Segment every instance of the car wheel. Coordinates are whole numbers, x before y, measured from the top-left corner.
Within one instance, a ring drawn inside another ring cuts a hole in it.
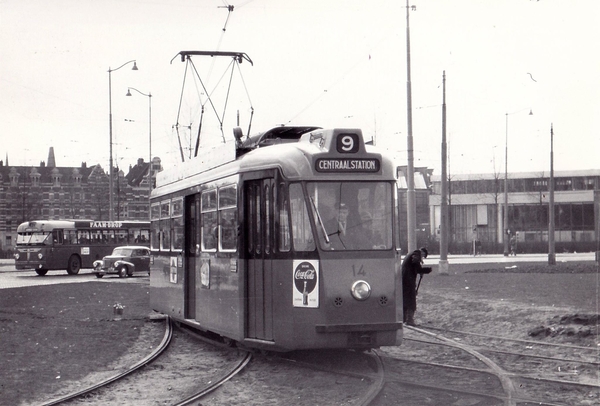
[[[40,276],[45,276],[47,274],[48,270],[46,269],[35,269],[36,273]]]
[[[126,266],[121,266],[118,274],[120,278],[123,278],[128,276],[128,270]]]
[[[74,275],[78,274],[81,267],[81,263],[80,259],[77,255],[73,255],[69,258],[67,268],[67,273],[70,275]]]
[[[100,273],[97,273],[95,274],[97,278],[102,278],[104,275]]]

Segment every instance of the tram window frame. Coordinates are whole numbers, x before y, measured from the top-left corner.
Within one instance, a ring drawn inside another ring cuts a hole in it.
[[[171,229],[171,251],[183,251],[183,240],[184,236],[183,225],[183,197],[179,198],[171,199]]]
[[[264,249],[266,254],[269,254],[271,250],[271,226],[272,222],[271,199],[272,197],[271,192],[271,188],[269,184],[265,184],[263,192],[264,192],[265,214],[264,213],[265,222],[265,234]]]
[[[238,240],[237,202],[237,185],[227,185],[218,189],[218,246],[219,251],[226,252],[234,252],[237,250]]]
[[[316,250],[316,243],[314,237],[307,205],[303,188],[301,183],[295,183],[289,184],[289,198],[291,217],[292,245],[295,252],[308,252]]]
[[[278,207],[277,207],[279,218],[279,224],[275,226],[278,228],[276,233],[278,238],[277,245],[279,252],[289,252],[291,249],[290,222],[288,206],[287,192],[285,183],[281,183],[278,192]]]
[[[171,200],[160,201],[160,211],[159,230],[158,234],[159,240],[159,249],[163,251],[170,251],[171,243],[171,220],[170,216],[171,212]]]
[[[213,189],[206,190],[201,193],[201,252],[216,252],[218,245],[218,222],[217,189],[215,188]]]

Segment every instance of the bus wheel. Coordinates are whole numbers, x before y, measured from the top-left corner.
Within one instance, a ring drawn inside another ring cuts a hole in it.
[[[67,273],[70,275],[77,275],[81,267],[81,263],[79,258],[77,255],[73,255],[69,258],[67,268]]]
[[[104,275],[100,273],[97,273],[95,274],[97,278],[102,278]]]
[[[118,274],[120,278],[123,278],[128,276],[127,268],[128,267],[123,265],[119,270],[119,274]]]
[[[40,276],[45,276],[47,274],[48,270],[46,269],[36,269],[36,273]]]

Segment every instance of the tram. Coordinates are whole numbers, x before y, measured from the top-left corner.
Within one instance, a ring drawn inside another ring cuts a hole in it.
[[[397,275],[396,208],[395,167],[391,159],[365,143],[360,129],[323,129],[316,127],[278,127],[244,140],[240,132],[235,130],[237,144],[226,144],[177,168],[159,173],[151,198],[151,248],[150,301],[153,309],[196,329],[217,334],[227,341],[245,347],[276,351],[334,348],[367,349],[400,344],[402,337],[402,289]]]

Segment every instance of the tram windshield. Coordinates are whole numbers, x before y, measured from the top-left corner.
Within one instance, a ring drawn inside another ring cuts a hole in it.
[[[17,238],[17,245],[26,245],[43,244],[47,242],[48,236],[52,234],[48,232],[27,232],[23,233],[18,233]]]
[[[307,184],[309,204],[312,210],[321,248],[325,250],[386,250],[392,248],[392,216],[393,210],[392,187],[390,183],[380,182],[311,182]]]

